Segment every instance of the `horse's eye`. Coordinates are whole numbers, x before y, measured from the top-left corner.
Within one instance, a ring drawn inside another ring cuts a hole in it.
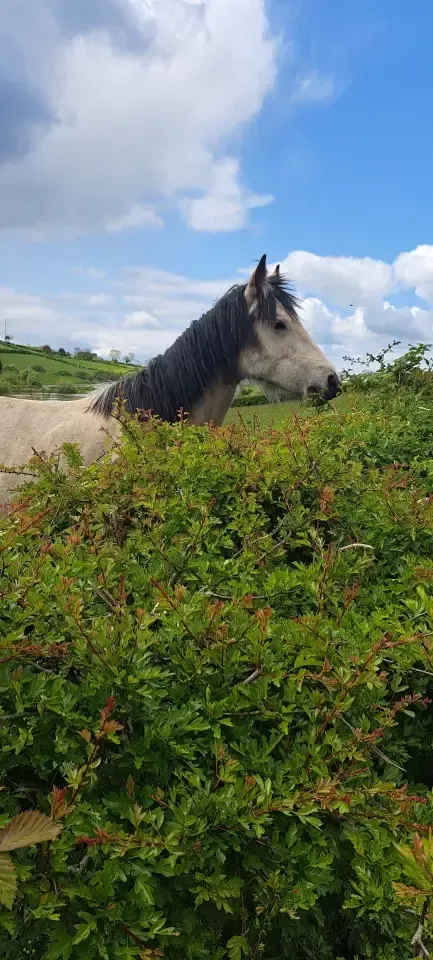
[[[278,330],[285,330],[286,328],[285,324],[282,322],[283,321],[277,320],[275,324],[275,329]]]

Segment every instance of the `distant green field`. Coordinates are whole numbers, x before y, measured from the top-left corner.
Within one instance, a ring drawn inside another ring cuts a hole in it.
[[[3,369],[0,375],[0,384],[8,379],[7,366],[12,365],[19,371],[37,366],[45,369],[33,371],[42,382],[43,386],[58,386],[63,384],[90,390],[97,381],[102,381],[102,377],[105,373],[107,381],[121,376],[137,368],[131,365],[100,360],[95,361],[72,357],[60,357],[57,353],[49,354],[37,348],[31,347],[27,349],[10,344],[6,345],[2,343],[0,347],[0,359]],[[23,391],[26,386],[22,385]]]
[[[229,411],[225,420],[226,424],[242,422],[249,427],[259,426],[276,425],[287,419],[291,419],[295,413],[301,418],[312,414],[312,407],[298,401],[283,403],[276,403],[252,406],[232,407]],[[348,397],[342,396],[327,406],[323,411],[323,416],[333,415],[333,411],[344,412],[348,409]]]

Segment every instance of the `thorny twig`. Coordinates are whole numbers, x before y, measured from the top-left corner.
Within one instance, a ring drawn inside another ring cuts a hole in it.
[[[0,464],[0,473],[7,474],[5,475],[27,476],[31,478],[37,478],[38,474],[31,472],[24,468],[20,470],[16,468],[8,467],[6,465]]]

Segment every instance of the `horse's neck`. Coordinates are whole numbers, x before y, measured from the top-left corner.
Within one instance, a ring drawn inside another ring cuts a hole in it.
[[[237,382],[230,384],[218,384],[204,394],[200,401],[196,404],[191,413],[190,424],[199,426],[208,423],[213,422],[216,426],[220,426],[223,422],[233,399],[237,385]]]

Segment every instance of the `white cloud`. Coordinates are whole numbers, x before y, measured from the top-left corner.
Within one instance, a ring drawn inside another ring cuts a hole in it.
[[[90,307],[95,307],[108,305],[111,302],[112,298],[109,294],[105,293],[100,293],[98,294],[94,294],[89,297],[87,302]]]
[[[128,283],[133,285],[138,289],[157,294],[169,290],[171,295],[177,295],[182,296],[191,295],[209,298],[215,298],[221,295],[230,280],[200,280],[153,268],[138,268],[129,270]]]
[[[394,274],[396,279],[404,288],[408,289],[413,288],[418,296],[429,303],[433,304],[433,245],[420,245],[415,250],[403,253],[399,255],[394,263]]]
[[[122,329],[99,329],[93,332],[92,348],[104,357],[108,357],[111,349],[119,349],[123,354],[134,353],[137,358],[148,359],[165,351],[176,339],[178,332],[171,330],[141,330],[129,331]]]
[[[392,334],[392,337],[407,342],[412,341],[431,341],[433,333],[433,310],[425,310],[415,306],[408,306],[398,307],[385,301],[377,306],[368,307],[364,310],[363,317],[366,328],[374,333],[383,334]]]
[[[125,326],[129,327],[150,328],[158,328],[159,324],[155,317],[154,317],[145,310],[140,310],[127,314],[125,317]]]
[[[273,195],[259,195],[251,193],[242,187],[239,178],[239,164],[231,158],[226,158],[215,164],[212,173],[212,182],[208,192],[204,196],[194,199],[185,199],[180,202],[180,208],[188,225],[196,230],[215,232],[238,230],[247,227],[249,210],[267,205],[273,201]]]
[[[36,51],[31,35],[35,22],[10,5],[8,28],[17,47],[32,66],[38,60],[38,83],[48,99],[51,123],[39,126],[30,151],[0,165],[0,206],[2,227],[32,231],[43,238],[50,228],[95,229],[106,223],[111,231],[136,225],[149,203],[161,198],[174,205],[191,198],[191,205],[181,205],[190,225],[200,228],[216,222],[215,203],[222,191],[226,210],[218,215],[218,229],[234,229],[236,224],[245,225],[248,210],[269,201],[245,190],[236,161],[226,156],[227,148],[252,118],[258,114],[276,78],[277,44],[271,34],[265,11],[265,0],[204,0],[199,4],[180,0],[113,0],[107,11],[123,4],[124,23],[132,43],[116,41],[117,33],[102,23],[99,28],[66,30],[57,20],[57,0],[47,0]],[[17,7],[30,8],[30,0],[21,0]]]
[[[323,346],[334,342],[336,338],[335,329],[335,316],[320,299],[314,298],[306,298],[302,303],[302,307],[300,311],[300,317],[303,323],[313,338]]]
[[[38,336],[40,332],[48,335],[54,331],[59,319],[57,311],[50,306],[44,298],[21,293],[6,287],[0,287],[0,317],[6,319],[8,327],[8,332],[18,343],[23,336],[26,343],[27,337]]]
[[[135,229],[144,227],[150,229],[161,228],[164,223],[162,219],[152,208],[146,207],[140,204],[133,204],[125,214],[106,221],[105,226],[107,232],[115,233],[130,229]]]
[[[304,251],[294,251],[281,262],[281,270],[289,275],[304,295],[317,296],[340,308],[346,309],[354,305],[384,297],[393,288],[393,276],[391,264],[369,258],[320,256]]]

